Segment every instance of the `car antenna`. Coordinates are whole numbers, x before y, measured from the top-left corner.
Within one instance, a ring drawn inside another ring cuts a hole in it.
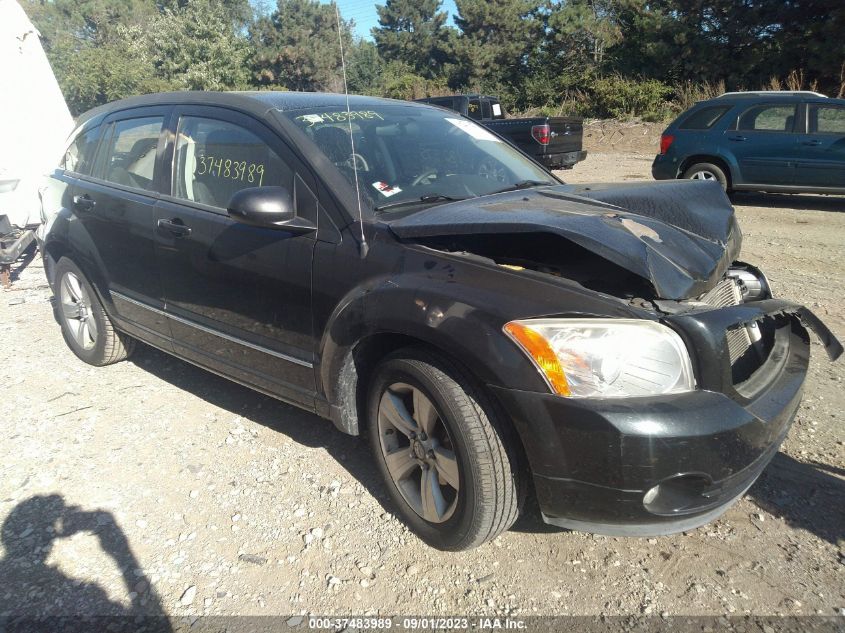
[[[356,191],[356,195],[361,242],[360,255],[363,260],[366,257],[368,252],[368,245],[366,241],[364,230],[360,188],[359,181],[357,164],[352,127],[349,97],[341,28],[341,21],[338,3],[335,1],[336,18],[340,52],[342,69],[344,91],[346,103],[346,110],[349,135],[350,139],[351,155]]]

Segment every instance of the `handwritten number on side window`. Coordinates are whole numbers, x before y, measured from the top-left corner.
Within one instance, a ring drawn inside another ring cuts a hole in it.
[[[265,165],[258,163],[249,163],[230,159],[216,158],[212,156],[199,156],[195,176],[207,174],[217,177],[246,182],[262,187],[265,171]]]

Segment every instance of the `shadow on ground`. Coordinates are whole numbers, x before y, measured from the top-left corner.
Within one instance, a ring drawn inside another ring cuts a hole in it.
[[[835,196],[792,194],[760,193],[752,192],[735,192],[731,196],[733,204],[737,205],[758,207],[841,212],[845,212],[845,196]]]
[[[245,387],[141,343],[129,361],[158,378],[192,394],[213,405],[261,425],[275,432],[283,434],[299,444],[312,448],[323,448],[359,482],[378,500],[386,511],[393,512],[379,472],[371,457],[368,447],[361,437],[352,437],[339,432],[330,421]]]
[[[80,617],[110,617],[111,630],[129,630],[123,625],[131,625],[131,630],[170,631],[170,623],[165,617],[160,599],[148,580],[143,574],[126,537],[109,512],[101,510],[90,511],[67,504],[60,494],[33,496],[17,504],[4,520],[1,534],[4,555],[0,561],[0,630],[13,631],[72,630],[95,630],[93,623],[85,624]],[[59,539],[68,538],[80,532],[88,533],[97,538],[101,548],[121,571],[125,592],[130,597],[127,604],[114,601],[96,582],[88,582],[68,576],[57,567],[47,562],[54,545]],[[135,619],[144,615],[145,623],[141,626]]]
[[[805,530],[836,546],[845,539],[845,470],[820,463],[808,463],[800,462],[782,453],[778,453],[748,494],[756,504],[771,514],[781,517],[792,527]]]

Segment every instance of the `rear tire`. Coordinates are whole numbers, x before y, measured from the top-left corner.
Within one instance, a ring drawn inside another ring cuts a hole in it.
[[[729,179],[723,169],[712,163],[696,163],[688,168],[684,173],[682,178],[686,179],[718,181],[724,191],[728,192],[730,189]]]
[[[78,266],[68,258],[64,257],[56,264],[54,290],[55,295],[54,308],[56,318],[60,324],[64,340],[73,353],[79,358],[90,365],[103,366],[115,363],[125,359],[131,354],[135,345],[135,340],[116,330],[98,298],[92,286]]]
[[[519,486],[520,474],[513,438],[481,391],[470,383],[454,365],[423,350],[408,348],[388,356],[376,369],[368,400],[368,433],[372,451],[392,499],[404,521],[423,541],[435,548],[450,551],[467,550],[493,539],[512,526],[517,518],[524,492]]]

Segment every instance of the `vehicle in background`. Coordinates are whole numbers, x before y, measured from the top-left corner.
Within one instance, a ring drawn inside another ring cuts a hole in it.
[[[419,99],[417,101],[451,109],[478,122],[506,139],[529,156],[549,169],[571,169],[576,163],[586,159],[587,152],[582,149],[583,137],[583,119],[576,117],[557,117],[507,118],[504,109],[496,97],[471,94]]]
[[[681,178],[718,181],[726,191],[749,191],[845,194],[845,99],[834,99],[815,92],[797,91],[727,92],[719,97],[698,103],[673,121],[661,136],[660,151],[652,165],[652,176],[658,180]]]

